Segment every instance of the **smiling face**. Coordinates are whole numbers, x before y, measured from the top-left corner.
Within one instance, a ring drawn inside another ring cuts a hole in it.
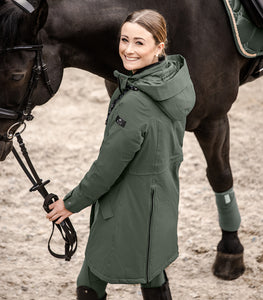
[[[147,66],[156,62],[158,62],[158,55],[162,54],[162,50],[164,47],[164,43],[156,44],[152,34],[144,28],[136,23],[127,22],[123,24],[121,30],[121,34],[119,46],[119,54],[123,62],[124,68],[135,73],[137,70]]]

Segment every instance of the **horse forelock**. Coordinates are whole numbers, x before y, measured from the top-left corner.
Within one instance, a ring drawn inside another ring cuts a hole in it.
[[[23,21],[26,17],[25,13],[11,2],[11,1],[4,0],[0,0],[0,29],[1,27],[0,36],[0,48],[3,48],[2,49],[15,46],[16,42],[17,42],[19,30],[19,26]]]

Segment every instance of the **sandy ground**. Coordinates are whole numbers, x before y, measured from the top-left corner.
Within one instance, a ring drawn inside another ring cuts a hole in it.
[[[179,228],[179,236],[180,256],[167,270],[170,281],[173,299],[205,299],[232,300],[263,299],[263,167],[262,147],[263,143],[263,78],[241,88],[238,98],[229,114],[231,125],[231,160],[235,183],[235,189],[242,217],[242,223],[239,235],[245,249],[246,272],[241,278],[229,282],[220,280],[212,275],[211,269],[216,253],[216,247],[221,235],[218,223],[214,195],[206,179],[205,171],[206,165],[201,151],[192,133],[186,133],[184,149],[185,159],[180,170],[181,184],[181,194]],[[45,214],[42,208],[42,198],[37,194],[29,193],[30,184],[11,153],[6,161],[0,165],[0,299],[50,300],[75,299],[75,282],[83,260],[84,251],[88,237],[89,208],[71,217],[79,237],[79,248],[70,262],[55,259],[49,253],[46,247],[52,225],[45,219]],[[62,196],[77,184],[97,156],[102,138],[108,102],[102,79],[86,72],[74,69],[67,69],[59,93],[47,104],[34,110],[35,120],[29,124],[23,136],[36,167],[43,179],[52,179],[47,187],[49,191]],[[110,300],[126,299],[131,300],[143,299],[138,285],[109,285],[107,289]],[[59,251],[61,245],[53,243],[53,247]]]

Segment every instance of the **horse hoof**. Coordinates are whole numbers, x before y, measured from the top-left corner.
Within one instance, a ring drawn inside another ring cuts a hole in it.
[[[239,254],[226,254],[221,252],[217,252],[216,260],[215,261],[212,270],[213,270],[213,274],[217,277],[224,280],[232,280],[236,279],[241,276],[244,272],[245,271],[245,267],[243,259],[243,252]]]

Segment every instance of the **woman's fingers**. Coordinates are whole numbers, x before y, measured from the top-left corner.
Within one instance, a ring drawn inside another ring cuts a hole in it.
[[[51,221],[53,221],[57,219],[59,216],[60,218],[59,212],[60,214],[59,207],[58,208],[56,202],[55,202],[53,203],[50,205],[49,204],[49,209],[51,209],[51,211],[46,215],[46,219],[47,218]]]
[[[61,199],[60,199],[55,202],[49,205],[49,208],[52,210],[45,216],[51,221],[56,221],[56,224],[60,224],[63,220],[70,216],[72,213],[65,208],[64,201]]]
[[[54,223],[59,224],[67,218],[72,214],[72,213],[68,211],[66,212],[58,218],[56,222]]]
[[[68,217],[63,216],[61,217],[54,223],[59,224],[67,218]]]
[[[49,205],[49,209],[51,210],[55,207],[56,203],[57,202],[53,202],[53,203]]]
[[[59,214],[56,214],[49,218],[50,221],[54,221],[58,219],[60,216]]]
[[[56,210],[53,209],[53,210],[46,215],[46,219],[47,217],[50,221],[52,217],[57,213]]]

